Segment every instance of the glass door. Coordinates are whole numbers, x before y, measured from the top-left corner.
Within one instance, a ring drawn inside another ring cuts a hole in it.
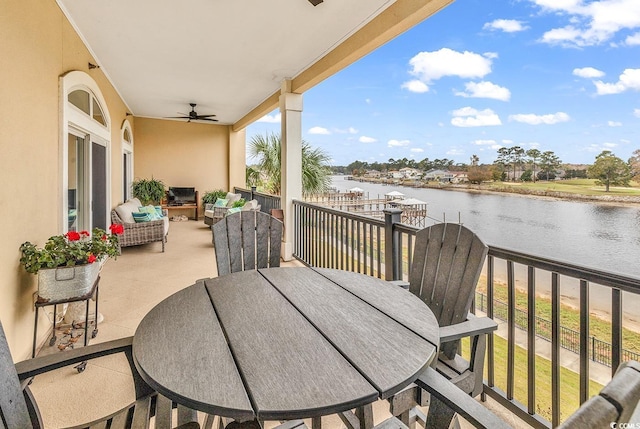
[[[67,181],[67,197],[68,195],[67,223],[68,231],[79,231],[85,229],[87,222],[85,203],[86,188],[85,185],[85,140],[87,136],[82,136],[70,133],[68,134],[67,169],[68,174]]]

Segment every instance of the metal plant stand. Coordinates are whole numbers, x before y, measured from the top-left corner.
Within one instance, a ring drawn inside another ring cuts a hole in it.
[[[98,331],[97,327],[98,319],[98,298],[100,277],[98,275],[90,291],[81,296],[57,300],[45,300],[38,296],[35,305],[35,318],[33,342],[32,353],[32,358],[34,358],[36,353],[36,349],[39,309],[41,307],[54,305],[52,336],[49,342],[49,346],[53,346],[57,342],[56,329],[56,321],[57,317],[56,310],[56,305],[68,303],[72,302],[85,301],[86,305],[84,328],[84,346],[87,346],[88,342],[89,314],[89,300],[95,295],[95,305],[94,328],[91,333],[91,338],[96,338]],[[80,374],[86,367],[86,360],[75,367]]]

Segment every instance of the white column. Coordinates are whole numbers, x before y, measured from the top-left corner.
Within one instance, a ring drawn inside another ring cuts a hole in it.
[[[285,261],[292,260],[294,230],[293,199],[302,199],[302,131],[301,120],[303,107],[302,94],[291,93],[291,84],[290,80],[284,80],[282,84],[279,106],[281,115],[281,152],[281,202],[284,215],[285,231],[282,246],[282,256]]]

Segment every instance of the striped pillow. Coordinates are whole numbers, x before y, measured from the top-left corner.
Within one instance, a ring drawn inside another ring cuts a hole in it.
[[[136,223],[147,222],[151,221],[151,216],[149,213],[133,212],[132,211],[132,215]]]

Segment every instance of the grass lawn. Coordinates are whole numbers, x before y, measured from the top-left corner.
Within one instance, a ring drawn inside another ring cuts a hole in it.
[[[640,196],[640,184],[631,181],[632,187],[611,187],[609,192],[605,192],[605,187],[595,185],[595,180],[591,179],[570,179],[568,180],[527,182],[496,182],[489,185],[490,188],[497,188],[512,187],[526,190],[560,192],[585,195],[603,195],[626,196]]]

